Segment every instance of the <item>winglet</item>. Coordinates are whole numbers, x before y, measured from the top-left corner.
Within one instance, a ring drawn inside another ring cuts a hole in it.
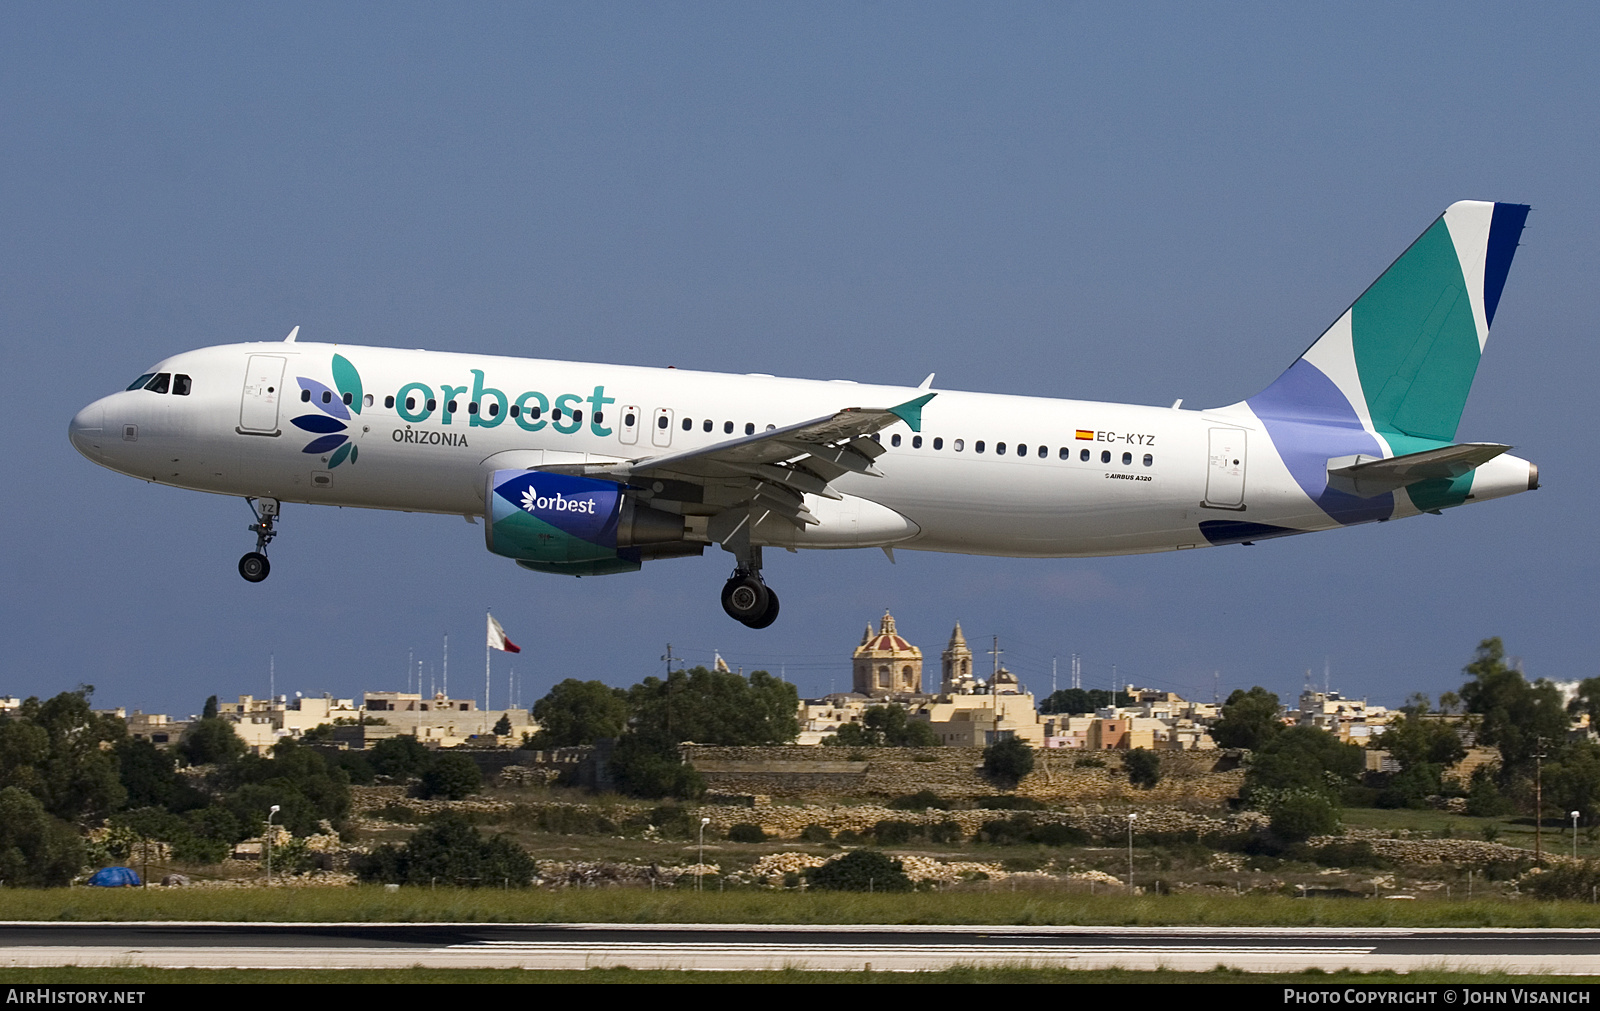
[[[906,422],[913,432],[921,432],[921,416],[922,408],[938,394],[930,393],[893,407],[888,408],[889,412]]]
[[[300,326],[296,324],[283,341],[286,343],[294,343],[296,340]]]

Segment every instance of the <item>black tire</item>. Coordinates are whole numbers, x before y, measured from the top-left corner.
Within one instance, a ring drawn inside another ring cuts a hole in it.
[[[729,616],[742,623],[749,625],[765,615],[770,597],[770,592],[760,580],[752,576],[744,576],[731,579],[725,584],[721,596],[722,605]]]
[[[242,556],[238,564],[239,573],[245,580],[254,583],[258,583],[266,579],[270,572],[270,564],[266,556],[258,552],[250,552]]]
[[[769,586],[766,590],[768,597],[768,604],[762,615],[759,618],[744,622],[751,628],[756,629],[765,629],[774,623],[778,617],[780,605],[778,595]]]

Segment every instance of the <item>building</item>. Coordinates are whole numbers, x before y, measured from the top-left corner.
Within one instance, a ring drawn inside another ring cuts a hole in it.
[[[922,651],[899,636],[893,616],[886,610],[877,633],[868,623],[864,636],[852,656],[853,693],[876,698],[899,696],[917,696],[922,694]]]

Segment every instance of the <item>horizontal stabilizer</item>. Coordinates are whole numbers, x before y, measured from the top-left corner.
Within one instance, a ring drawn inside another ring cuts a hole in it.
[[[1333,458],[1327,461],[1328,486],[1364,499],[1376,497],[1422,481],[1455,479],[1508,451],[1511,446],[1485,443],[1467,443],[1423,451],[1385,459],[1363,455]]]

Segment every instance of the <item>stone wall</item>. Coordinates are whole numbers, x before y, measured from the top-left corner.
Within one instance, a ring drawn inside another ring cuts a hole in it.
[[[684,745],[684,756],[704,777],[710,792],[790,798],[835,796],[894,797],[930,790],[952,800],[998,794],[998,788],[981,775],[982,748],[949,748],[719,747]],[[1036,752],[1035,770],[1019,784],[1016,793],[1051,803],[1082,801],[1126,801],[1142,803],[1184,803],[1214,806],[1237,794],[1244,775],[1231,753],[1216,751],[1161,752],[1162,781],[1150,791],[1131,786],[1118,751],[1083,753],[1052,748]],[[1083,759],[1104,761],[1103,769],[1077,765]]]

